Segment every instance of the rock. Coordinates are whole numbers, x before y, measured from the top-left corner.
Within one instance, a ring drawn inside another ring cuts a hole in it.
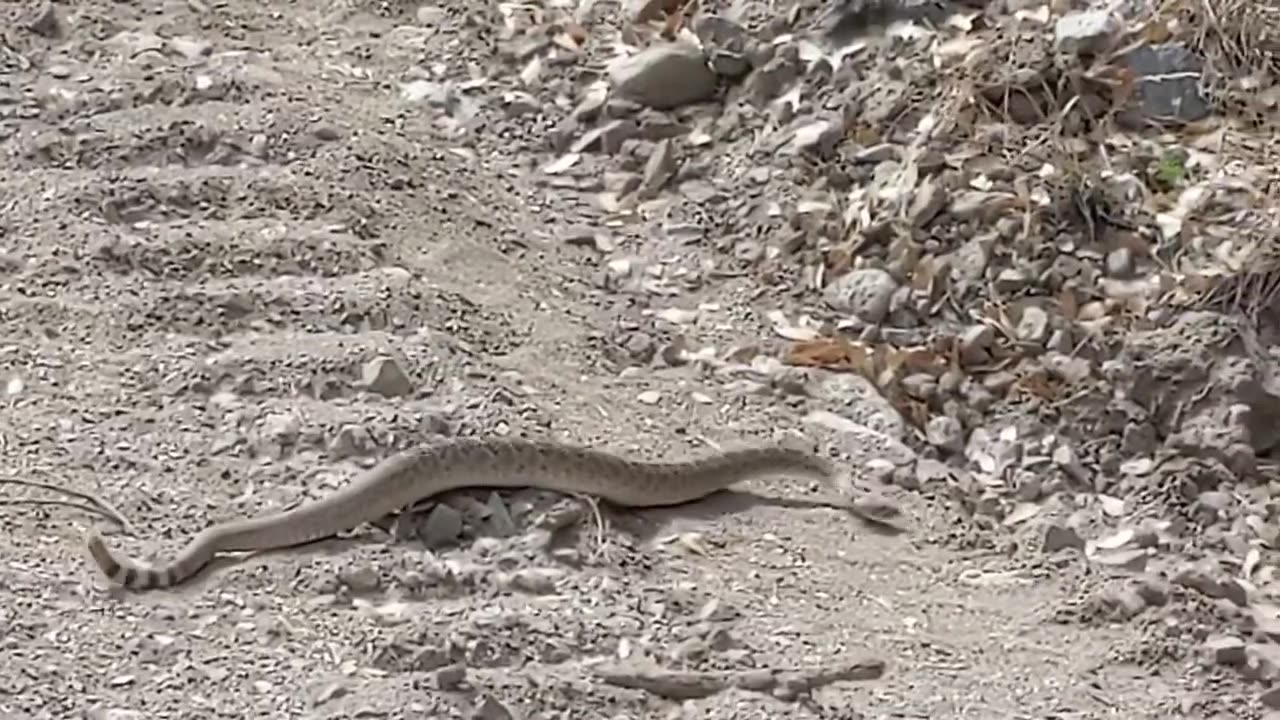
[[[603,83],[595,83],[586,90],[581,99],[570,114],[573,119],[581,121],[591,121],[600,116],[608,100],[608,86]]]
[[[996,337],[995,329],[986,324],[977,324],[967,327],[959,339],[961,361],[968,366],[985,364],[992,360],[991,350],[994,345]]]
[[[1069,384],[1074,385],[1088,379],[1092,373],[1092,363],[1086,358],[1074,357],[1069,354],[1053,352],[1045,355],[1043,359],[1043,363],[1046,370],[1056,377],[1064,380]]]
[[[1239,669],[1244,676],[1253,680],[1272,681],[1280,679],[1280,648],[1269,642],[1255,642],[1246,644],[1245,651],[1245,665]]]
[[[1085,542],[1074,529],[1060,524],[1052,523],[1045,527],[1042,549],[1043,553],[1053,553],[1066,548],[1081,550],[1085,549]]]
[[[1259,695],[1258,699],[1261,704],[1269,709],[1280,710],[1280,685],[1269,689]]]
[[[317,694],[314,701],[314,705],[318,707],[330,701],[344,697],[350,693],[350,689],[340,683],[329,683],[320,690]]]
[[[1089,486],[1091,481],[1090,473],[1079,459],[1074,450],[1070,445],[1063,443],[1054,448],[1052,455],[1052,459],[1056,466],[1075,482],[1083,486]]]
[[[880,269],[868,268],[851,271],[835,279],[822,292],[824,302],[837,311],[852,313],[868,323],[880,323],[888,313],[891,298],[899,285],[888,272]]]
[[[499,493],[494,492],[489,495],[486,505],[489,514],[486,523],[486,529],[489,535],[496,537],[510,537],[516,534],[517,530],[516,524],[507,505]]]
[[[929,400],[938,392],[938,382],[933,376],[927,373],[914,373],[901,380],[901,387],[908,396],[918,400]]]
[[[1009,389],[1016,385],[1019,379],[1018,375],[1012,372],[1002,371],[998,371],[988,374],[982,378],[982,385],[984,389],[993,394],[1003,396],[1009,391]]]
[[[1133,277],[1135,269],[1135,265],[1132,251],[1124,246],[1110,251],[1106,257],[1106,272],[1108,276],[1120,279],[1127,279]]]
[[[749,76],[744,85],[744,91],[753,103],[762,108],[795,83],[801,74],[801,64],[798,49],[794,44],[787,44],[779,48],[773,57]]]
[[[1172,583],[1193,589],[1210,598],[1220,598],[1225,597],[1225,592],[1221,584],[1215,577],[1220,574],[1215,565],[1208,562],[1182,568],[1172,578]]]
[[[974,237],[951,253],[945,256],[951,269],[953,281],[957,285],[955,289],[962,297],[969,287],[982,283],[988,265],[991,261],[992,251],[997,238],[993,232]]]
[[[672,141],[668,139],[658,142],[650,153],[645,167],[641,183],[636,192],[638,199],[647,200],[656,197],[663,187],[676,173],[679,168]]]
[[[1147,606],[1145,600],[1132,588],[1127,588],[1108,594],[1102,598],[1102,604],[1109,613],[1112,619],[1118,621],[1127,621],[1139,615]]]
[[[472,711],[470,716],[471,720],[513,720],[514,716],[508,708],[492,696],[485,696],[477,706]]]
[[[1226,517],[1229,511],[1235,504],[1234,498],[1228,493],[1220,491],[1205,491],[1200,494],[1193,506],[1193,510],[1206,516],[1211,520],[1215,520],[1220,517]]]
[[[908,465],[916,460],[916,453],[907,445],[894,437],[843,416],[823,410],[818,410],[806,415],[803,422],[837,432],[837,444],[849,453],[854,462],[861,465],[873,460],[882,460],[897,466]]]
[[[1025,306],[1015,328],[1015,335],[1021,340],[1039,345],[1043,344],[1048,336],[1050,319],[1048,313],[1037,305]]]
[[[953,417],[947,416],[935,416],[929,420],[926,426],[926,439],[932,445],[953,452],[961,452],[964,447],[964,431],[960,422]]]
[[[1236,578],[1230,577],[1224,577],[1220,583],[1223,593],[1223,597],[1240,607],[1246,607],[1249,603],[1249,589]]]
[[[694,18],[693,29],[709,58],[711,67],[716,74],[735,80],[744,76],[752,69],[752,64],[747,54],[750,37],[746,29],[738,23],[721,16],[709,14],[699,14]]]
[[[950,200],[947,190],[936,178],[931,176],[919,185],[912,199],[907,215],[907,220],[913,227],[922,228],[928,225],[948,204]]]
[[[1044,497],[1044,482],[1040,473],[1020,469],[1015,472],[1014,482],[1015,497],[1024,502],[1034,503]]]
[[[300,418],[292,413],[271,413],[264,418],[254,447],[255,452],[261,456],[277,459],[285,458],[297,446],[302,435]]]
[[[722,653],[739,646],[737,640],[728,629],[722,627],[713,629],[708,635],[706,639],[707,643],[711,650]]]
[[[1168,122],[1192,123],[1203,119],[1214,112],[1214,106],[1202,89],[1204,58],[1180,43],[1166,43],[1159,45],[1141,43],[1123,56],[1120,61],[1133,74],[1138,90],[1139,111],[1144,118],[1153,118]],[[1124,113],[1120,119],[1127,124],[1139,124],[1142,118],[1129,119],[1130,113]]]
[[[684,664],[696,664],[704,660],[712,654],[708,642],[703,638],[689,638],[679,643],[668,652],[668,657],[677,663]]]
[[[638,136],[640,132],[640,126],[632,119],[616,119],[607,122],[602,125],[587,132],[569,146],[569,151],[574,153],[593,152],[601,152],[612,155],[617,153],[622,149],[623,143]]]
[[[358,594],[365,594],[374,592],[380,589],[382,585],[381,575],[376,568],[366,564],[348,566],[338,572],[338,582]]]
[[[906,421],[897,410],[881,393],[874,383],[859,375],[850,373],[824,373],[803,388],[803,393],[823,402],[826,406],[839,413],[840,418],[851,421],[877,432],[899,440],[906,436]],[[824,424],[831,417],[814,412],[812,420]],[[828,426],[836,430],[844,430],[846,425],[839,420],[834,420]]]
[[[620,196],[628,194],[634,191],[641,184],[641,177],[638,173],[626,172],[605,172],[603,179],[603,185],[606,190]]]
[[[43,2],[38,7],[25,21],[25,27],[32,32],[48,39],[57,39],[63,35],[63,24],[59,18],[56,6],[51,2]]]
[[[958,220],[975,220],[985,223],[992,223],[1005,212],[1015,205],[1018,200],[1012,194],[969,190],[958,192],[950,202],[948,209],[950,216]],[[1003,282],[1007,285],[1016,284],[1019,276],[1015,268],[1014,273],[1006,275]]]
[[[1054,42],[1057,50],[1077,54],[1092,54],[1104,51],[1121,28],[1119,20],[1108,10],[1103,9],[1068,13],[1057,20],[1054,30]]]
[[[826,120],[816,120],[802,124],[794,130],[789,149],[793,153],[807,152],[822,157],[829,157],[833,154],[835,147],[843,137],[843,131],[840,125]]]
[[[435,672],[435,683],[438,690],[447,691],[458,689],[466,680],[467,672],[465,665],[455,664],[441,668]]]
[[[1151,576],[1139,579],[1134,585],[1134,591],[1139,594],[1148,605],[1154,607],[1161,607],[1167,604],[1171,593],[1171,588],[1163,579]]]
[[[213,47],[210,43],[186,36],[177,36],[167,40],[166,45],[169,50],[189,60],[197,60],[212,55]]]
[[[1159,438],[1155,428],[1149,423],[1141,423],[1131,422],[1126,425],[1122,433],[1121,450],[1128,455],[1136,456],[1152,454],[1159,445]]]
[[[1242,665],[1246,660],[1246,644],[1241,638],[1230,635],[1211,635],[1204,642],[1202,647],[1214,664],[1234,666]]]
[[[708,65],[700,49],[690,43],[674,42],[650,47],[632,56],[617,59],[609,65],[608,72],[612,85],[618,93],[643,105],[658,109],[671,109],[711,98],[715,94],[716,76]]]
[[[395,360],[389,357],[379,357],[367,363],[363,366],[361,379],[359,385],[375,393],[388,397],[408,396],[414,392],[414,385],[405,372]]]
[[[419,536],[428,548],[437,548],[453,542],[460,536],[463,529],[463,519],[461,513],[450,505],[443,503],[437,503],[432,509],[419,531]]]
[[[431,645],[427,645],[416,650],[409,660],[405,669],[417,672],[432,672],[447,669],[450,664],[449,653],[442,647]],[[465,668],[462,669],[465,677]]]
[[[266,439],[283,444],[291,444],[297,441],[301,431],[301,419],[293,413],[273,412],[266,416],[262,421],[261,436]]]
[[[341,427],[328,444],[327,453],[330,458],[337,460],[368,454],[373,448],[373,442],[368,432],[363,426],[348,424]]]
[[[522,568],[511,573],[507,578],[509,586],[513,589],[536,595],[547,595],[555,593],[557,583],[566,576],[566,572],[559,568]]]

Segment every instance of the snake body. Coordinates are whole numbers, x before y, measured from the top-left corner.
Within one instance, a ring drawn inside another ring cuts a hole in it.
[[[754,477],[792,476],[817,480],[840,492],[833,467],[829,460],[805,451],[778,446],[732,449],[696,459],[671,462],[646,462],[624,458],[609,452],[543,441],[461,438],[438,444],[410,449],[389,457],[332,495],[282,512],[216,524],[195,535],[175,558],[152,568],[110,549],[100,535],[91,531],[86,541],[91,556],[110,581],[125,588],[141,590],[174,586],[194,576],[219,552],[267,550],[294,546],[316,541],[390,514],[440,493],[466,487],[534,487],[561,492],[591,494],[621,506],[639,508],[677,505],[693,501]]]

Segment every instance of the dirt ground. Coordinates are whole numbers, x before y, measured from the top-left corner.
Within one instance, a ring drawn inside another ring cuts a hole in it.
[[[345,2],[87,2],[53,5],[58,32],[28,30],[40,4],[11,3],[0,63],[3,154],[0,177],[0,453],[6,503],[0,510],[0,713],[7,718],[1092,718],[1259,718],[1258,683],[1206,657],[1200,643],[1218,627],[1209,607],[1177,601],[1136,621],[1099,614],[1095,600],[1136,577],[1122,568],[1101,568],[1077,549],[1042,548],[1059,527],[1044,519],[975,522],[974,501],[902,480],[925,472],[865,464],[882,453],[832,415],[873,425],[888,405],[867,400],[846,372],[778,364],[803,316],[828,312],[797,266],[764,250],[774,229],[735,245],[716,241],[740,190],[760,206],[795,206],[798,166],[758,152],[689,155],[678,180],[629,214],[601,204],[619,162],[642,175],[646,161],[583,152],[569,172],[543,169],[564,154],[559,124],[603,71],[593,60],[530,62],[543,45],[500,36],[505,5]],[[861,483],[902,505],[908,533],[880,535],[833,510],[774,501],[818,492],[800,483],[761,483],[676,510],[625,512],[531,490],[501,494],[518,530],[509,538],[478,532],[470,512],[495,505],[483,489],[448,498],[468,519],[460,540],[439,543],[367,526],[342,539],[225,563],[172,590],[114,593],[83,550],[91,526],[135,557],[164,558],[206,525],[322,496],[393,450],[452,434],[555,438],[645,458],[683,458],[747,439],[802,440],[844,456]],[[567,512],[575,530],[552,552],[535,543],[537,518]],[[922,437],[897,415],[886,445],[915,459]],[[56,489],[100,497],[132,525],[133,536],[77,498]],[[597,23],[621,26],[622,8],[596,8]]]

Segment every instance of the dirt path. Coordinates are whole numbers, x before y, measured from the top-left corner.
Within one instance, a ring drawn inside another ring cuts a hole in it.
[[[14,29],[2,64],[9,76],[0,201],[0,376],[8,383],[0,425],[3,475],[101,495],[136,527],[140,537],[111,536],[116,546],[145,557],[165,556],[206,524],[322,495],[393,449],[452,433],[551,437],[651,457],[692,454],[749,437],[799,436],[864,460],[878,451],[814,419],[856,405],[857,392],[830,380],[824,393],[792,394],[771,368],[707,364],[695,356],[700,347],[777,354],[776,310],[797,318],[812,301],[787,276],[707,270],[723,253],[710,237],[689,243],[674,216],[634,226],[605,223],[582,176],[536,174],[554,121],[517,121],[511,85],[483,82],[498,42],[491,9],[301,1],[57,5],[65,30],[56,40]],[[603,534],[588,503],[536,493],[463,493],[415,527],[428,541],[363,528],[350,539],[229,563],[174,591],[112,596],[82,550],[86,527],[117,532],[108,520],[69,506],[16,504],[1,508],[0,711],[6,718],[774,718],[1163,718],[1227,710],[1244,691],[1229,677],[1212,689],[1192,662],[1158,660],[1160,625],[1094,622],[1084,600],[1107,578],[1082,561],[991,541],[946,497],[883,487],[909,514],[908,535],[877,536],[834,512],[726,496],[674,511],[605,514]],[[802,497],[817,489],[784,484],[749,488],[764,497]],[[540,528],[569,518],[577,529],[548,550]],[[5,498],[56,499],[58,494],[6,484]],[[486,531],[512,513],[512,537]]]

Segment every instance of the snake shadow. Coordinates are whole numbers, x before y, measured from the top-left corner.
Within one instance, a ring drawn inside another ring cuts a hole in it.
[[[829,500],[785,497],[759,494],[748,490],[723,489],[698,500],[677,505],[642,508],[624,507],[601,501],[601,509],[608,508],[613,524],[617,529],[643,541],[652,539],[669,526],[683,522],[699,524],[712,522],[725,517],[748,512],[759,507],[774,507],[792,510],[824,510],[846,516],[857,526],[877,534],[892,536],[901,534],[906,531],[895,523],[877,520],[855,512]]]

